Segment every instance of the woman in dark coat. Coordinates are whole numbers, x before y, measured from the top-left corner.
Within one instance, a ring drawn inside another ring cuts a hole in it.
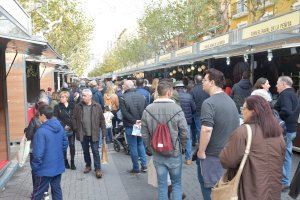
[[[285,156],[285,144],[282,132],[283,132],[273,114],[268,102],[264,98],[254,95],[247,98],[242,108],[242,112],[245,123],[251,125],[253,139],[251,145],[249,154],[245,164],[239,184],[238,195],[240,200],[280,200],[282,187],[281,183],[282,175],[282,168]],[[242,125],[234,131],[227,144],[219,155],[222,166],[227,169],[230,181],[235,176],[245,151],[247,142],[247,131],[245,125]]]
[[[60,103],[54,107],[54,116],[59,120],[65,131],[68,137],[70,151],[71,161],[71,167],[69,164],[67,157],[67,151],[64,152],[65,166],[68,169],[76,170],[76,167],[74,162],[75,152],[75,134],[73,131],[72,122],[72,118],[74,106],[74,104],[69,102],[69,98],[70,96],[69,92],[63,90],[60,94]]]

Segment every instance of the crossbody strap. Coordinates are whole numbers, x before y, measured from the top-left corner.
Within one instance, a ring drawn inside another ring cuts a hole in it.
[[[249,124],[244,124],[246,125],[247,133],[247,142],[245,152],[241,162],[237,173],[235,177],[235,178],[238,184],[239,181],[244,167],[249,154],[252,141],[252,130]]]
[[[158,123],[160,123],[155,116],[146,109],[144,110]],[[180,110],[174,114],[165,124],[166,124],[171,121],[174,117],[182,111],[183,110]]]

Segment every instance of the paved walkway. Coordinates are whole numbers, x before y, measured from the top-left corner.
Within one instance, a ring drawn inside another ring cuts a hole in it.
[[[62,181],[63,198],[66,200],[117,200],[151,200],[156,199],[156,189],[147,184],[147,174],[142,174],[135,176],[129,175],[126,171],[132,167],[130,157],[122,152],[118,153],[110,149],[108,154],[109,156],[109,164],[103,165],[104,177],[101,179],[96,179],[94,172],[87,174],[83,174],[84,164],[81,146],[77,142],[76,157],[77,171],[68,170],[63,174]],[[28,161],[25,166],[18,171],[8,183],[5,188],[0,194],[0,199],[11,200],[19,200],[30,199],[30,195],[32,191],[32,187],[30,167]],[[183,165],[183,188],[188,200],[201,200],[202,198],[199,184],[197,178],[196,165],[194,162],[191,166]],[[300,155],[294,155],[294,171],[300,159]],[[290,200],[286,193],[282,195],[282,200]]]

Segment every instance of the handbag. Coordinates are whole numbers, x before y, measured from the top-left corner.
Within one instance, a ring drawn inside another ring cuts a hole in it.
[[[241,162],[238,170],[234,178],[230,181],[228,181],[228,175],[226,172],[212,189],[211,198],[213,200],[238,200],[238,188],[240,179],[244,166],[249,154],[252,141],[252,131],[250,125],[246,124],[247,132],[247,142],[245,152]]]
[[[18,162],[20,167],[23,167],[26,162],[28,156],[30,151],[30,147],[31,141],[27,140],[26,136],[24,135],[20,143],[20,145],[18,153]]]

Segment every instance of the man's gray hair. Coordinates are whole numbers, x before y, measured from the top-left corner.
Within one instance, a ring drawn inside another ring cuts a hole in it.
[[[131,89],[135,87],[134,82],[131,80],[126,80],[124,84],[128,89]]]
[[[196,75],[194,79],[196,84],[201,84],[202,82],[203,77],[200,75]]]
[[[82,94],[90,94],[88,95],[92,96],[92,91],[89,89],[83,89],[82,92]]]
[[[283,82],[287,85],[291,87],[292,87],[293,83],[292,79],[288,76],[280,76],[278,79],[279,82]]]

